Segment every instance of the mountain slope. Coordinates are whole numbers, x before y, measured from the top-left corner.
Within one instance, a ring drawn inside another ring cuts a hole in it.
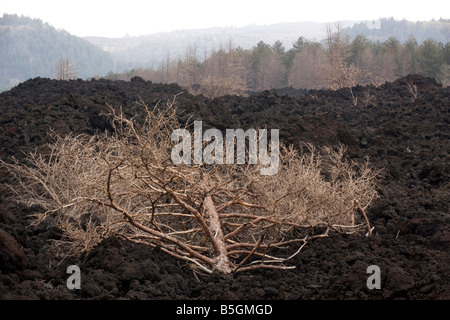
[[[156,66],[169,55],[173,57],[184,54],[189,46],[195,46],[198,54],[203,57],[205,53],[209,54],[212,49],[217,49],[221,46],[226,47],[230,40],[236,45],[248,50],[260,41],[272,44],[278,40],[288,48],[301,36],[310,39],[320,40],[326,36],[326,23],[308,22],[290,22],[270,25],[250,25],[238,28],[232,27],[217,27],[201,29],[181,30],[151,34],[135,37],[112,38],[100,37],[86,37],[85,39],[111,53],[120,61],[130,63],[129,67],[144,66]],[[354,25],[355,21],[343,21],[344,28]]]
[[[5,90],[20,82],[37,76],[46,77],[54,77],[56,64],[59,59],[69,57],[75,65],[78,77],[83,78],[91,77],[95,75],[103,75],[112,70],[114,66],[113,60],[110,54],[81,38],[72,35],[65,31],[58,30],[40,20],[21,16],[4,14],[0,19],[0,90]]]

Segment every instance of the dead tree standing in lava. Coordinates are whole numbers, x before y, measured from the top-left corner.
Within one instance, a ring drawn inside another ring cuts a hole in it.
[[[345,61],[346,47],[344,35],[341,24],[337,23],[335,27],[334,33],[330,25],[327,25],[327,44],[328,64],[325,73],[327,74],[330,85],[330,89],[335,90],[349,87],[352,98],[353,104],[357,106],[357,97],[354,96],[352,88],[356,85],[357,79],[361,72],[356,66],[352,64],[348,65]]]
[[[74,64],[71,59],[67,58],[62,58],[60,59],[59,59],[56,65],[56,74],[55,76],[57,80],[68,80],[75,79],[77,75],[76,68]]]

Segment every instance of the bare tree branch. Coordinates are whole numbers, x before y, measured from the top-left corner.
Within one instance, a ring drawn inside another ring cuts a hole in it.
[[[31,153],[24,164],[14,161],[0,164],[10,175],[12,183],[8,186],[17,202],[42,209],[34,216],[36,224],[51,215],[56,226],[66,235],[58,244],[72,254],[83,254],[88,252],[106,237],[115,236],[160,249],[173,257],[190,263],[199,271],[209,273],[216,269],[223,273],[238,272],[260,268],[285,269],[293,268],[285,264],[298,255],[307,242],[328,236],[330,232],[360,232],[367,226],[369,236],[373,231],[365,211],[377,194],[375,190],[376,174],[367,163],[359,164],[344,159],[344,148],[334,149],[324,148],[319,151],[310,145],[305,145],[301,150],[285,147],[280,148],[280,167],[276,175],[260,176],[259,165],[176,165],[169,160],[172,148],[171,133],[179,127],[174,109],[174,100],[163,106],[158,105],[152,109],[143,104],[147,114],[146,120],[126,119],[121,112],[112,111],[111,115],[115,132],[109,135],[56,137],[46,154]],[[299,244],[299,248],[289,254],[290,249]]]

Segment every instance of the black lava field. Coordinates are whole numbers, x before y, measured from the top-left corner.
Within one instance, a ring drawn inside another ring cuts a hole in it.
[[[216,273],[196,277],[189,267],[161,251],[115,238],[108,238],[79,261],[53,256],[50,247],[53,239],[60,239],[61,231],[45,222],[33,227],[29,225],[32,209],[16,203],[3,192],[0,196],[0,299],[169,299],[246,300],[391,299],[450,299],[450,88],[444,88],[432,79],[413,75],[379,86],[353,87],[353,95],[359,99],[355,107],[349,90],[298,90],[287,88],[251,93],[247,96],[225,96],[213,99],[191,94],[176,85],[157,84],[133,77],[132,81],[84,80],[59,81],[41,78],[31,79],[0,95],[0,156],[5,162],[13,156],[22,159],[24,152],[39,151],[50,141],[50,130],[62,135],[72,133],[92,134],[113,129],[104,114],[108,105],[122,109],[127,116],[139,115],[143,110],[136,103],[140,98],[149,105],[165,103],[176,95],[178,117],[181,123],[190,120],[202,120],[205,125],[223,130],[227,128],[279,128],[282,142],[298,146],[304,141],[318,146],[346,144],[348,157],[359,161],[368,158],[373,167],[381,170],[379,178],[379,196],[367,210],[367,215],[374,228],[373,235],[332,233],[329,237],[317,239],[307,244],[291,263],[297,267],[291,270],[257,270],[225,275]],[[76,263],[82,270],[83,284],[80,290],[68,290],[66,267]],[[381,271],[381,290],[369,290],[366,284],[369,265],[378,265]],[[0,172],[0,182],[7,182],[8,178],[4,172]],[[417,86],[417,97],[410,89],[412,84]]]

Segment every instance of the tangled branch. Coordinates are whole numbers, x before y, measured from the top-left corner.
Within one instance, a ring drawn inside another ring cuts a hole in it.
[[[42,208],[34,217],[37,224],[51,215],[55,224],[65,234],[64,242],[73,254],[81,254],[90,250],[107,236],[120,236],[130,241],[160,248],[163,252],[192,264],[196,270],[209,273],[216,269],[224,273],[237,272],[260,268],[289,269],[288,262],[299,253],[306,243],[315,239],[328,236],[331,230],[341,232],[359,232],[366,225],[370,234],[372,229],[364,211],[377,195],[375,189],[375,174],[366,163],[360,165],[345,160],[343,147],[337,150],[326,148],[320,152],[308,145],[298,152],[292,148],[281,148],[279,173],[271,176],[260,176],[259,165],[239,165],[173,164],[170,157],[172,145],[170,134],[179,127],[173,101],[164,106],[156,106],[153,110],[142,104],[148,114],[142,123],[126,117],[110,108],[115,133],[92,136],[76,136],[56,137],[47,154],[29,154],[27,163],[1,162],[13,179],[10,187],[17,201]],[[274,253],[290,247],[296,251],[285,258]],[[316,227],[322,227],[322,232],[315,234]]]

